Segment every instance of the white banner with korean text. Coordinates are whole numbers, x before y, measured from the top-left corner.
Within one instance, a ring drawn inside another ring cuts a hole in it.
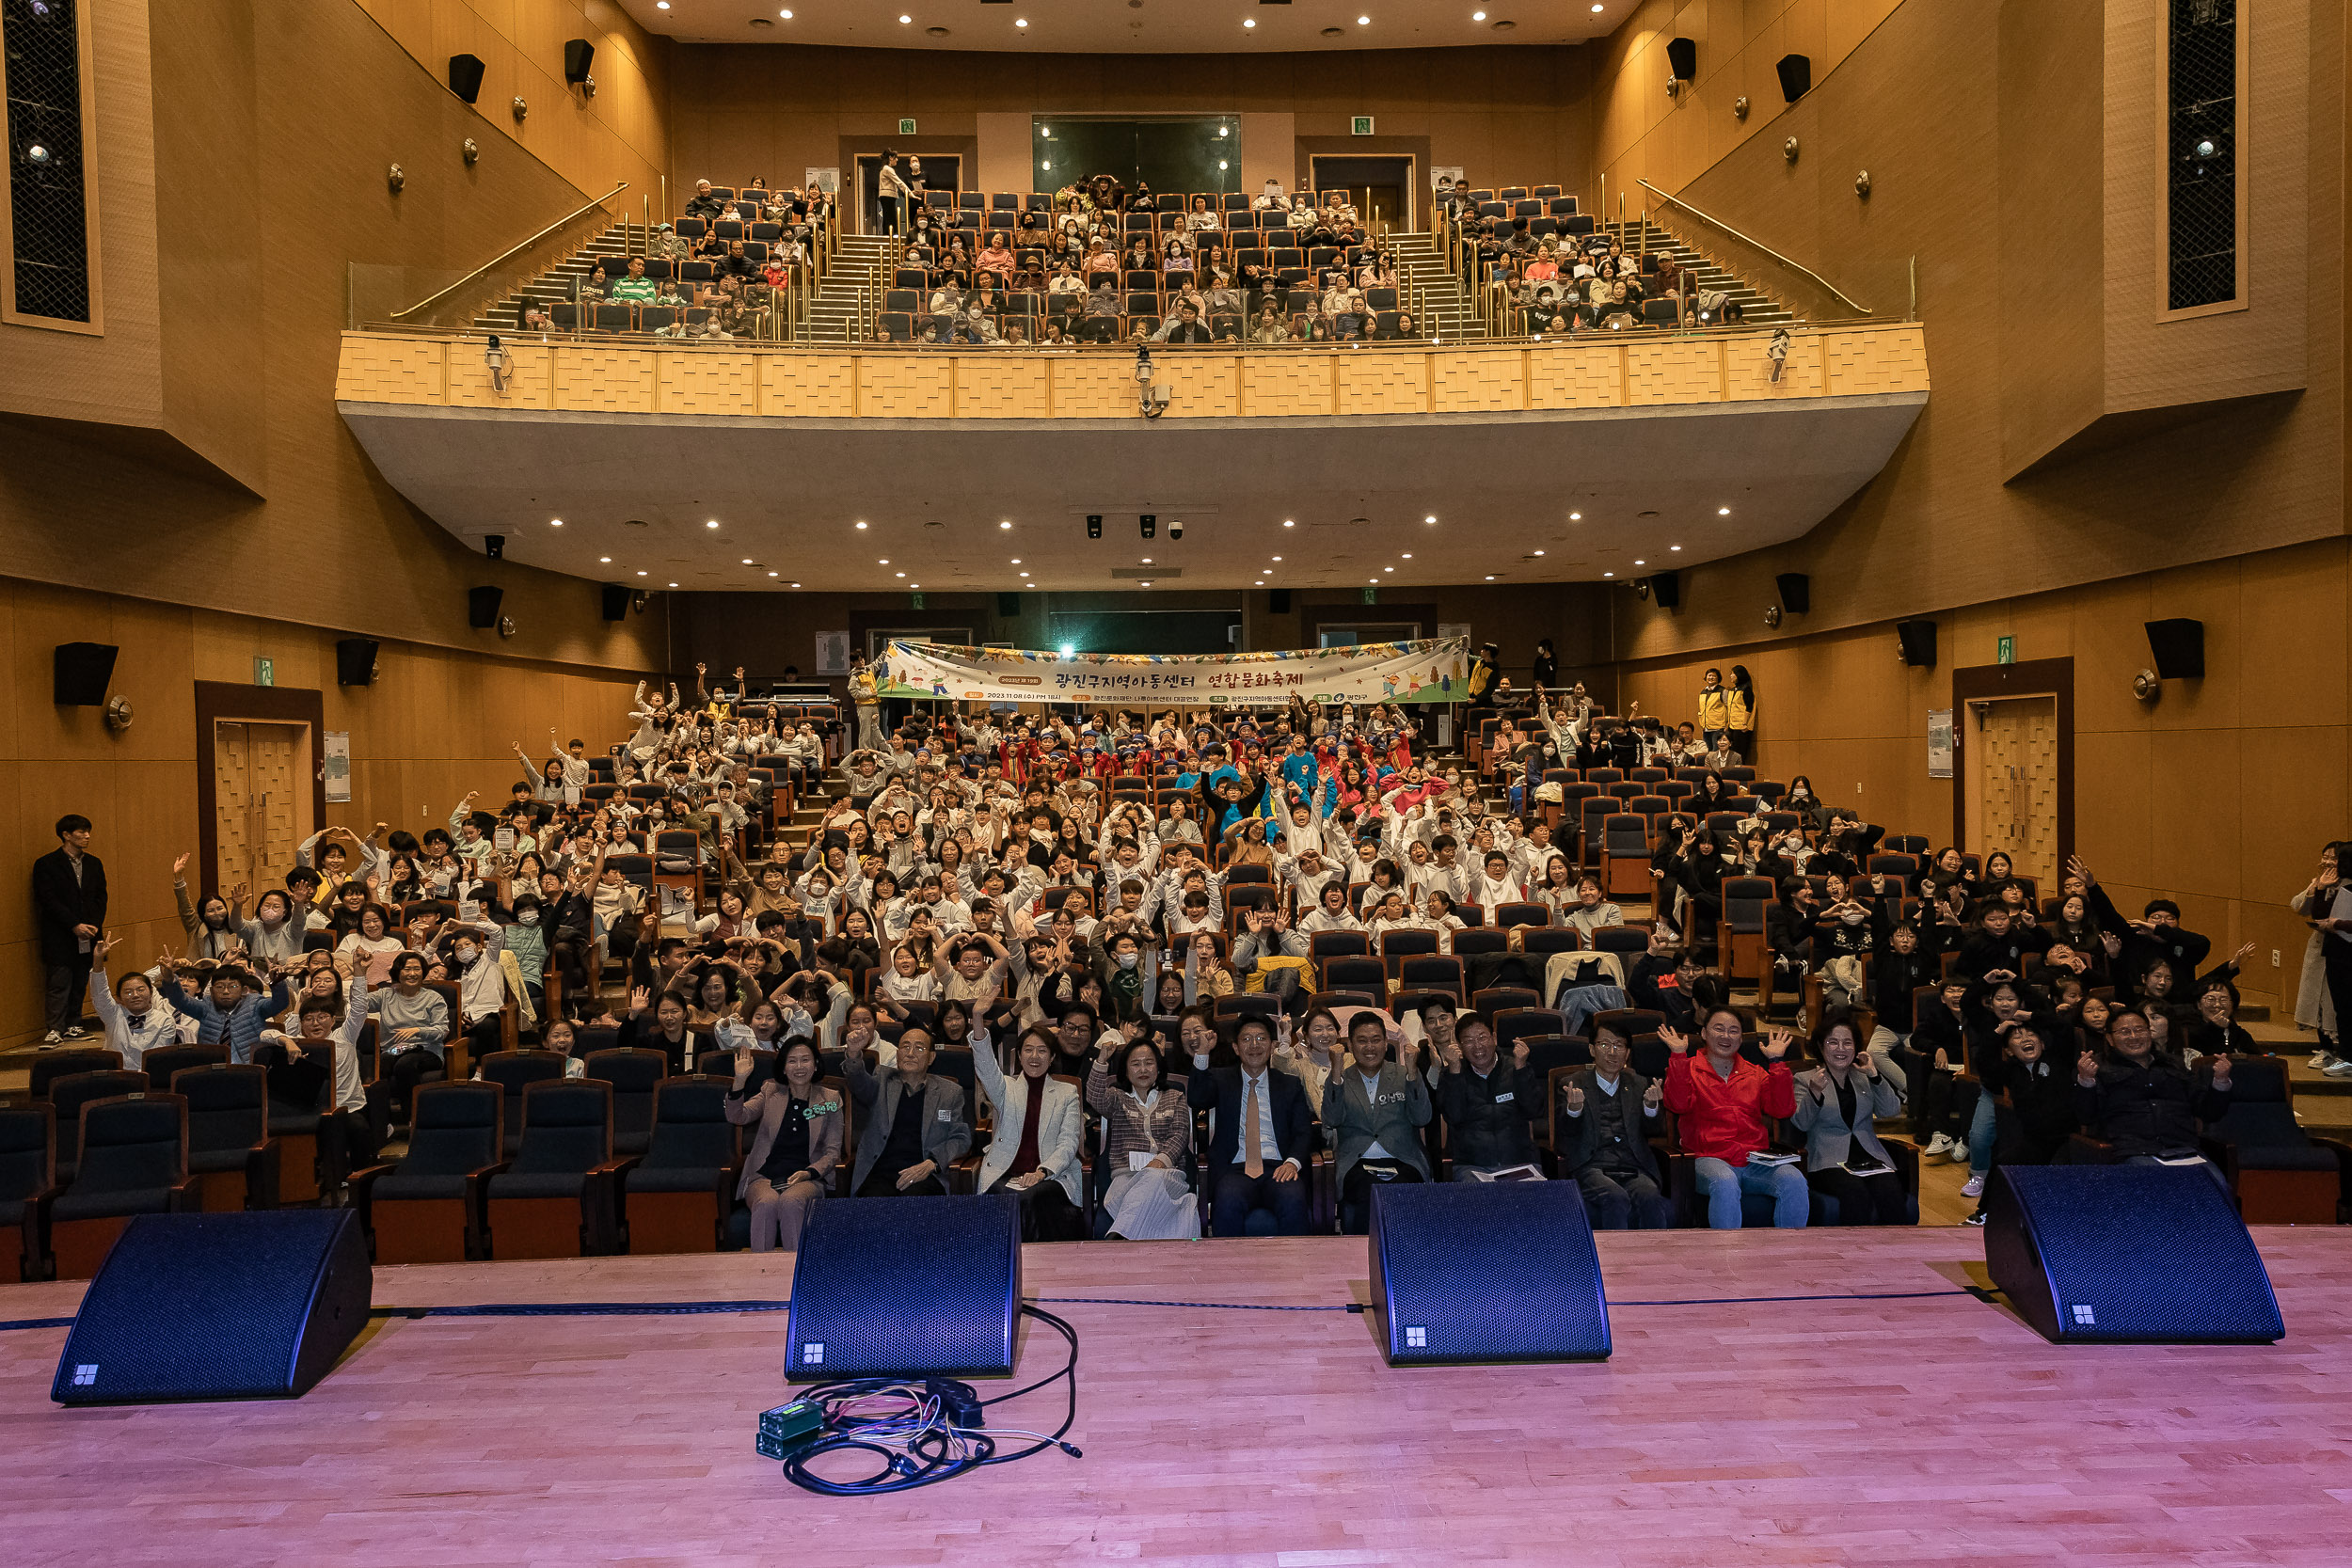
[[[1073,703],[1110,706],[1282,706],[1295,697],[1311,704],[1446,704],[1465,701],[1469,660],[1466,638],[1216,656],[1113,655],[942,645],[893,640],[875,671],[881,697],[999,703]]]

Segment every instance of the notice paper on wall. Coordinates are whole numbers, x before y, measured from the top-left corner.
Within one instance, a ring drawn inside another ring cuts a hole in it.
[[[321,775],[324,783],[325,800],[330,803],[348,803],[351,800],[351,777],[348,732],[326,731],[322,737]]]
[[[1928,775],[1931,778],[1951,779],[1954,775],[1953,709],[1931,709],[1928,714]]]

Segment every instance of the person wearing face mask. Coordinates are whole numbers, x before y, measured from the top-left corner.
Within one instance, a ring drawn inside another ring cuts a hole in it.
[[[507,1000],[506,979],[498,957],[503,935],[495,925],[452,922],[447,928],[446,948],[451,981],[459,987],[462,1015],[460,1026],[468,1037],[472,1056],[476,1059],[502,1048],[502,1018]]]

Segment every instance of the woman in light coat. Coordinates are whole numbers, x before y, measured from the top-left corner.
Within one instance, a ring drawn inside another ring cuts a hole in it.
[[[1079,1240],[1084,1230],[1082,1147],[1084,1113],[1077,1088],[1049,1075],[1058,1040],[1040,1026],[1024,1033],[1016,1049],[1016,1076],[1009,1081],[996,1060],[994,1045],[985,1029],[975,1029],[970,1039],[977,1085],[993,1108],[994,1128],[976,1182],[979,1193],[1009,1193],[1021,1199],[1024,1241]]]

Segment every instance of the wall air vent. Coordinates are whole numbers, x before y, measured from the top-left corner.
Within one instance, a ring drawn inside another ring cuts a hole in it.
[[[1114,567],[1109,573],[1113,579],[1141,580],[1156,580],[1177,578],[1183,575],[1181,567],[1152,566]]]

